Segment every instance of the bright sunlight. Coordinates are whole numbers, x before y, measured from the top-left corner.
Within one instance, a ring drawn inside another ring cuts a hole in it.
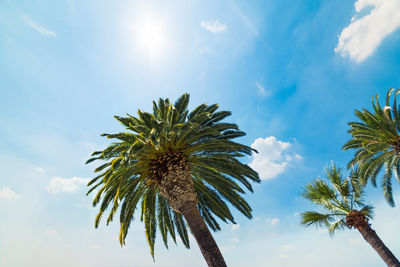
[[[165,26],[161,20],[156,16],[147,15],[136,22],[135,26],[135,30],[136,34],[135,39],[139,47],[143,50],[147,52],[150,57],[151,62],[161,57],[167,45],[166,31]]]

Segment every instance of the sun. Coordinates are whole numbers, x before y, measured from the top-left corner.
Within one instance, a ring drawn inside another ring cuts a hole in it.
[[[167,44],[166,32],[165,25],[160,19],[155,16],[147,15],[140,19],[136,24],[136,39],[138,45],[142,51],[146,51],[149,55],[152,61],[158,57],[162,55],[166,48]]]

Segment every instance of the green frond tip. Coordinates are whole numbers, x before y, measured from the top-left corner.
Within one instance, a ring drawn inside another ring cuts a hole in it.
[[[225,122],[232,115],[230,111],[220,110],[218,104],[202,104],[189,111],[190,94],[183,94],[174,102],[164,97],[152,102],[152,113],[138,110],[136,115],[113,116],[124,126],[121,132],[101,134],[114,141],[102,150],[94,152],[88,162],[103,161],[94,171],[99,174],[88,183],[88,194],[95,192],[93,206],[100,206],[95,222],[95,228],[99,226],[102,215],[107,211],[106,224],[110,224],[118,211],[120,226],[119,239],[121,246],[125,245],[125,241],[130,225],[133,221],[135,214],[144,223],[146,239],[150,249],[150,253],[154,261],[156,236],[158,232],[167,248],[169,236],[175,243],[178,235],[186,248],[190,248],[188,226],[183,215],[174,211],[170,205],[172,199],[186,199],[183,197],[171,198],[166,191],[176,187],[180,183],[168,181],[165,177],[177,168],[167,168],[179,163],[181,170],[188,169],[181,174],[192,181],[190,190],[197,200],[197,207],[206,225],[212,230],[221,230],[220,222],[228,223],[235,222],[230,208],[236,209],[248,218],[252,218],[252,210],[244,197],[245,193],[252,192],[252,184],[261,181],[257,172],[246,164],[242,163],[240,159],[257,151],[249,146],[237,142],[238,137],[244,136],[245,132],[240,130],[237,124]],[[189,190],[176,190],[185,194]],[[161,183],[164,178],[169,184]]]
[[[329,227],[329,223],[331,220],[331,218],[329,214],[323,214],[313,211],[309,211],[301,213],[301,224],[302,224],[308,227],[314,226],[319,227],[325,227],[323,226]]]
[[[103,212],[99,212],[96,217],[95,222],[95,228],[98,228],[100,222]]]

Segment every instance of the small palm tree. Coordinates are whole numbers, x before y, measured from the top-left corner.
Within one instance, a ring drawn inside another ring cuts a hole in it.
[[[189,94],[184,94],[172,105],[168,99],[159,99],[158,104],[153,101],[153,114],[138,110],[138,116],[114,117],[126,127],[126,132],[102,135],[117,140],[105,149],[94,153],[87,163],[97,160],[107,161],[94,171],[102,173],[89,182],[90,189],[88,194],[97,188],[100,188],[93,202],[94,206],[101,202],[100,209],[95,221],[95,227],[98,227],[100,219],[108,206],[112,206],[106,224],[111,221],[120,206],[120,243],[124,246],[127,233],[134,216],[137,206],[141,210],[140,219],[144,221],[145,231],[151,254],[154,259],[154,249],[157,227],[166,247],[169,234],[175,243],[177,233],[186,247],[190,248],[187,230],[188,226],[197,242],[204,257],[209,266],[226,266],[220,251],[207,226],[215,231],[220,229],[216,217],[225,222],[236,223],[225,201],[236,208],[247,217],[251,219],[251,208],[241,195],[245,192],[238,182],[252,192],[252,187],[249,181],[260,182],[258,174],[248,166],[240,162],[238,158],[252,153],[253,149],[231,140],[246,135],[234,124],[220,121],[232,114],[227,111],[217,111],[218,105],[202,104],[189,113],[188,108]]]
[[[307,199],[321,207],[325,211],[321,213],[313,211],[308,211],[301,214],[301,224],[307,226],[326,227],[332,237],[337,229],[354,228],[358,230],[365,239],[379,255],[388,266],[400,266],[400,262],[385,245],[376,233],[370,226],[368,222],[373,217],[373,207],[369,205],[365,205],[363,201],[363,188],[359,182],[359,175],[358,170],[353,170],[349,178],[343,179],[340,168],[337,168],[334,164],[325,171],[330,184],[329,186],[324,180],[317,179],[307,185],[304,189],[303,196]]]
[[[391,206],[395,206],[392,193],[392,175],[400,182],[400,111],[397,106],[396,98],[400,90],[391,89],[387,92],[386,99],[386,105],[382,108],[379,104],[377,94],[372,100],[373,111],[371,112],[365,109],[361,111],[355,110],[355,114],[362,122],[349,122],[350,128],[349,132],[353,138],[344,144],[343,150],[356,149],[353,159],[348,163],[348,168],[358,165],[360,173],[360,181],[365,185],[369,179],[376,188],[376,179],[381,170],[384,170],[381,184],[384,191],[385,198]],[[390,98],[394,94],[393,106],[390,106]]]

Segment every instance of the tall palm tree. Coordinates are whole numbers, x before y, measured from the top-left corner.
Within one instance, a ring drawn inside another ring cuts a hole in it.
[[[225,222],[235,222],[226,201],[247,217],[251,219],[251,208],[241,195],[245,193],[239,183],[249,190],[253,190],[249,181],[260,182],[257,172],[239,161],[238,158],[252,153],[254,149],[231,140],[246,135],[234,124],[220,121],[232,114],[228,111],[217,111],[218,105],[201,104],[189,113],[188,109],[189,95],[184,93],[173,105],[168,99],[159,99],[158,104],[153,101],[153,114],[138,110],[138,116],[114,117],[126,127],[126,132],[102,135],[117,140],[102,151],[95,151],[87,163],[97,160],[107,161],[94,171],[102,173],[89,182],[90,189],[88,194],[97,188],[100,188],[93,202],[94,206],[102,200],[94,227],[98,227],[100,219],[108,206],[112,206],[106,224],[111,221],[119,206],[120,208],[120,243],[124,246],[126,236],[138,205],[141,211],[140,219],[144,221],[145,231],[151,254],[154,259],[154,249],[157,227],[167,248],[169,234],[176,243],[176,231],[185,245],[189,249],[189,242],[187,230],[188,226],[197,242],[208,266],[226,266],[219,249],[208,228],[220,230],[216,217]]]
[[[353,138],[344,144],[343,150],[356,149],[353,159],[348,163],[349,168],[358,165],[360,173],[360,181],[365,185],[369,179],[376,188],[376,179],[381,170],[384,170],[381,184],[384,191],[385,198],[391,206],[395,206],[392,193],[392,175],[400,182],[400,111],[397,105],[397,96],[400,92],[400,90],[390,89],[386,95],[386,105],[382,108],[379,104],[378,95],[372,101],[373,111],[371,112],[365,109],[361,111],[355,110],[355,114],[362,122],[349,122],[350,128],[349,132]],[[390,97],[394,94],[393,106],[390,106]]]
[[[301,214],[301,224],[308,226],[324,227],[328,228],[329,233],[332,237],[337,229],[354,228],[358,230],[365,239],[379,255],[388,266],[394,266],[399,267],[400,263],[392,253],[385,245],[376,233],[370,226],[368,222],[373,216],[373,207],[369,205],[364,204],[363,199],[363,187],[359,182],[359,174],[357,169],[353,170],[348,178],[343,179],[340,168],[333,165],[325,171],[330,184],[327,184],[324,180],[316,179],[304,188],[303,196],[307,199],[321,207],[325,211],[321,213],[313,211],[308,211]]]

